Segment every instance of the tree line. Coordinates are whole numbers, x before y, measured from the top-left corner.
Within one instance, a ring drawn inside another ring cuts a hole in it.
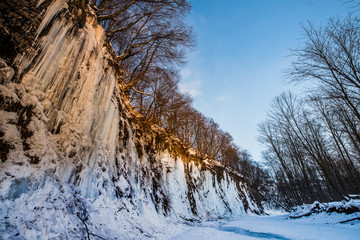
[[[309,23],[304,29],[306,42],[301,47],[292,51],[296,59],[288,70],[287,76],[294,83],[311,82],[313,87],[303,96],[297,96],[289,92],[283,93],[274,99],[266,120],[259,125],[260,141],[265,145],[267,150],[263,152],[263,157],[271,170],[278,191],[277,200],[284,202],[289,206],[312,202],[316,200],[324,202],[343,199],[350,194],[360,193],[360,19],[351,15],[344,19],[330,19],[326,26],[315,27]]]
[[[252,159],[249,153],[235,145],[230,134],[222,130],[214,120],[205,116],[192,107],[192,100],[190,96],[180,92],[178,85],[180,80],[179,71],[185,62],[186,53],[195,47],[195,38],[191,26],[187,24],[185,19],[191,8],[190,2],[186,0],[90,0],[90,5],[94,10],[100,23],[104,28],[107,38],[113,49],[115,63],[121,70],[118,79],[123,94],[127,95],[134,108],[150,122],[158,125],[173,134],[190,147],[195,149],[200,159],[213,159],[221,162],[226,166],[240,172],[246,177],[252,180],[252,184],[261,187],[260,179],[265,173]]]

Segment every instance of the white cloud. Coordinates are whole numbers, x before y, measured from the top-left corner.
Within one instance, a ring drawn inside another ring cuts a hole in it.
[[[180,74],[182,79],[179,84],[179,88],[181,93],[188,94],[193,98],[202,95],[201,88],[201,81],[196,74],[194,75],[192,71],[188,68],[185,68],[181,70]]]
[[[220,102],[226,100],[226,96],[222,95],[223,96],[219,96],[215,98],[215,100]]]
[[[196,80],[192,81],[180,82],[179,85],[180,92],[187,94],[194,98],[201,95],[202,93],[200,89],[201,87],[201,81],[199,80]]]
[[[181,70],[180,74],[183,80],[184,79],[185,79],[191,76],[192,73],[190,69],[186,68],[185,68]]]

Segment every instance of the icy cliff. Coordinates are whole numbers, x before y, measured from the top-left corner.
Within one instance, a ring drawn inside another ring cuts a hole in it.
[[[2,44],[9,48],[1,51],[0,70],[0,239],[81,239],[88,238],[118,239],[169,238],[181,230],[181,223],[202,219],[262,212],[255,195],[240,175],[211,160],[200,161],[192,149],[188,149],[177,139],[158,127],[150,125],[132,109],[128,102],[121,96],[114,66],[104,32],[86,1],[56,0],[15,0],[1,3],[7,9],[2,20]],[[15,18],[17,22],[9,21]]]

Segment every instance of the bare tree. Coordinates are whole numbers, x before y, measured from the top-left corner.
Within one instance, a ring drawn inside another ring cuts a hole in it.
[[[336,120],[338,112],[330,115],[322,100],[312,97],[310,102],[305,99],[300,99],[289,93],[284,93],[275,99],[266,121],[260,124],[259,128],[261,136],[260,141],[267,146],[268,150],[264,154],[264,158],[275,174],[275,179],[278,184],[279,191],[289,206],[294,205],[311,202],[316,200],[327,201],[335,199],[342,199],[343,196],[353,192],[359,192],[359,168],[356,166],[354,157],[351,153],[348,138],[341,130],[341,124]]]
[[[124,92],[128,91],[133,88],[141,81],[145,81],[149,82],[153,81],[152,74],[160,69],[166,70],[174,67],[174,64],[183,64],[186,50],[194,46],[194,41],[192,29],[184,22],[184,18],[190,9],[190,3],[186,0],[93,0],[91,3],[96,12],[99,21],[105,29],[107,36],[115,50],[116,54],[115,58],[124,74],[118,79],[122,84],[122,88]]]
[[[304,46],[293,51],[297,59],[292,65],[288,72],[291,79],[295,82],[311,81],[318,84],[319,88],[317,90],[323,98],[335,99],[345,105],[359,121],[360,117],[359,107],[360,99],[360,22],[358,18],[347,17],[344,21],[333,19],[330,20],[329,24],[325,27],[316,28],[309,23],[309,26],[304,28],[307,40]]]

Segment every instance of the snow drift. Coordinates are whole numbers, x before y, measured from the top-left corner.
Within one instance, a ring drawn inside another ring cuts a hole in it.
[[[296,207],[289,215],[289,219],[294,219],[311,216],[324,215],[332,215],[330,214],[346,217],[340,221],[339,219],[339,223],[341,223],[356,220],[360,220],[360,200],[356,199],[351,199],[348,201],[321,203],[316,201],[312,204],[307,204],[300,206]]]
[[[37,23],[36,30],[28,32],[33,36],[24,36],[24,42],[31,46],[23,50],[16,48],[19,54],[13,59],[14,51],[1,58],[0,67],[1,76],[0,96],[0,236],[4,239],[78,239],[82,238],[117,239],[169,238],[181,230],[181,224],[176,228],[171,227],[181,222],[243,214],[249,212],[258,213],[262,211],[255,193],[240,175],[211,160],[200,161],[192,149],[188,149],[177,139],[158,127],[147,123],[120,94],[116,71],[103,30],[89,6],[82,1],[52,0],[28,1],[27,11],[31,11],[32,24]],[[16,44],[17,29],[9,28],[7,33]]]

